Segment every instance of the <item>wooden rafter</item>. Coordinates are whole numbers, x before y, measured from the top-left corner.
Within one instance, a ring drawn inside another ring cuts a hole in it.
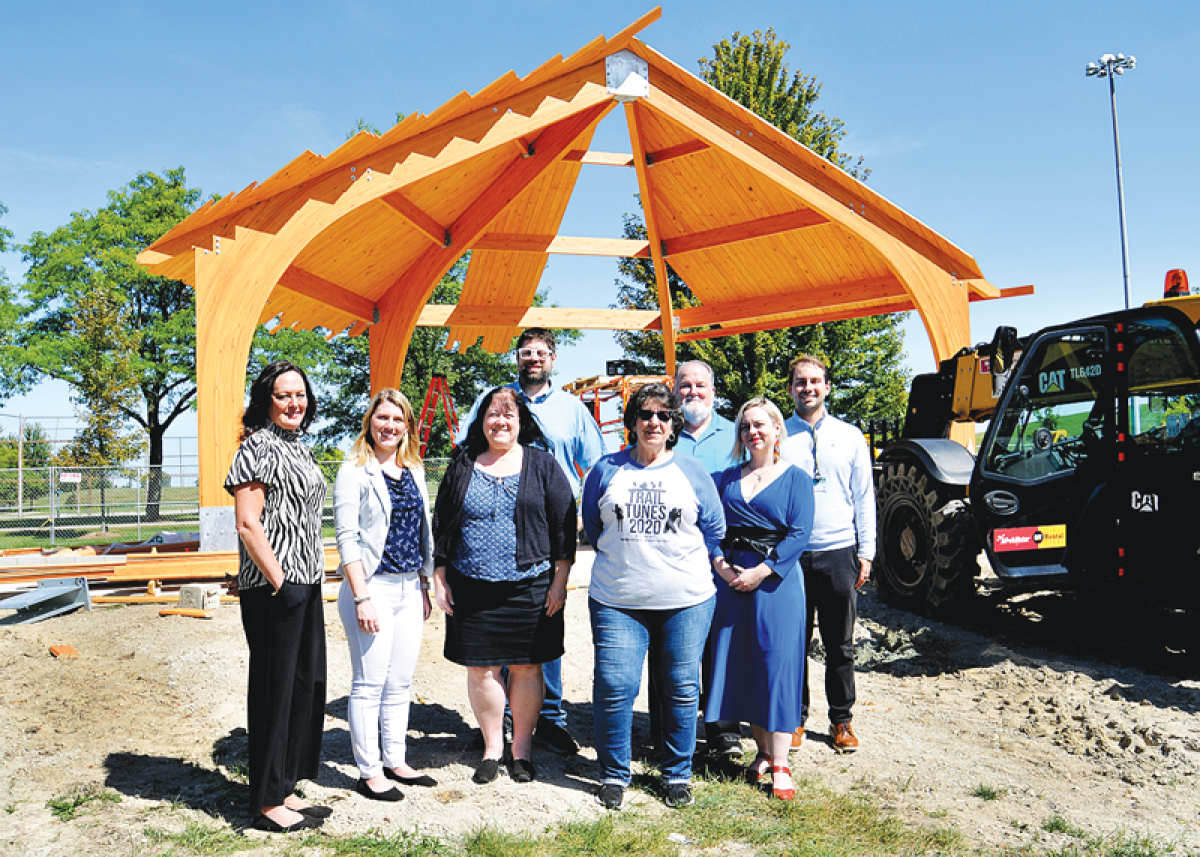
[[[452,239],[450,232],[427,213],[407,199],[401,192],[396,192],[383,197],[383,201],[402,217],[421,234],[437,246],[449,246]]]
[[[820,310],[769,316],[757,319],[749,319],[740,324],[723,326],[717,329],[687,332],[679,335],[678,341],[692,341],[799,326],[877,315],[909,311],[913,309],[911,301],[906,297],[896,300],[882,299],[871,301],[860,301],[839,306],[824,306]]]
[[[806,290],[768,299],[761,296],[751,297],[736,301],[681,309],[676,312],[681,328],[691,328],[716,324],[725,324],[741,320],[788,313],[802,313],[832,305],[840,305],[858,301],[907,298],[902,285],[892,276],[857,281],[824,288]]]
[[[636,102],[627,102],[625,106],[626,120],[635,157],[635,164],[645,226],[649,243],[660,307],[664,353],[665,370],[668,375],[675,374],[675,331],[672,316],[672,307],[666,263],[663,254],[661,235],[650,179],[640,113]]]
[[[648,241],[642,240],[596,238],[542,235],[511,235],[490,233],[484,235],[473,244],[472,250],[489,250],[566,255],[629,258],[646,257],[650,255]]]
[[[682,236],[666,240],[665,252],[669,256],[709,249],[745,241],[755,240],[827,223],[827,218],[809,209],[752,220],[714,229]]]
[[[285,272],[279,281],[279,286],[287,290],[318,301],[337,310],[344,312],[359,321],[369,324],[374,321],[375,305],[370,301],[338,285],[306,271],[293,264]]]
[[[647,165],[651,166],[661,164],[677,158],[685,157],[708,150],[710,146],[702,140],[694,139],[681,144],[647,154]]]
[[[423,310],[417,322],[418,326],[427,327],[517,328],[538,327],[561,329],[636,330],[651,330],[657,328],[661,315],[655,310],[628,310],[546,307],[513,307],[446,305],[428,304]]]

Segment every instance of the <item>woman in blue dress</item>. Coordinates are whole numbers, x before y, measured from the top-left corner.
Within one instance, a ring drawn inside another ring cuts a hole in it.
[[[716,476],[727,522],[723,556],[713,564],[724,585],[717,585],[717,602],[710,635],[713,667],[705,720],[750,722],[758,752],[746,775],[754,783],[769,773],[772,796],[789,801],[796,795],[787,761],[793,731],[800,725],[805,654],[805,589],[799,561],[811,534],[814,507],[812,480],[805,472],[779,459],[779,443],[786,434],[781,413],[771,401],[758,397],[747,402],[739,412],[733,457],[745,462]]]

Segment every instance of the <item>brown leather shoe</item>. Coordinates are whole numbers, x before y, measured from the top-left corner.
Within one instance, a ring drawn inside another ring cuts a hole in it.
[[[848,753],[856,751],[859,746],[859,741],[855,735],[849,722],[840,724],[832,724],[831,729],[831,734],[833,741],[834,749],[840,753]]]
[[[801,747],[803,742],[805,730],[805,726],[799,726],[794,732],[791,739],[791,749],[796,749]]]

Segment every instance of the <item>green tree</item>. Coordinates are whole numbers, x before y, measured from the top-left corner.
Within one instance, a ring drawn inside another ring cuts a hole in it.
[[[14,292],[4,268],[0,266],[0,404],[4,401],[6,395],[21,387],[20,378],[23,374],[20,361],[13,355],[14,334],[19,316],[19,310]],[[0,225],[0,253],[14,249],[12,231]],[[8,212],[7,207],[0,201],[0,218]]]
[[[15,358],[25,370],[19,381],[27,385],[44,377],[68,382],[90,414],[101,406],[115,409],[103,419],[134,422],[145,432],[152,472],[162,471],[164,433],[191,406],[195,393],[195,315],[193,290],[181,281],[152,276],[135,262],[138,253],[191,213],[200,201],[201,191],[187,187],[183,167],[161,173],[143,172],[122,189],[108,192],[108,205],[95,212],[83,211],[73,214],[69,223],[48,234],[36,232],[22,250],[30,266],[21,290],[20,316],[15,346],[5,352],[10,366]],[[126,327],[122,334],[101,342],[75,319],[82,313],[97,317],[115,314]],[[157,518],[160,495],[160,480],[151,479],[147,497],[147,517]],[[93,355],[89,349],[111,346],[122,354]],[[102,399],[99,390],[106,384],[121,392]],[[103,295],[104,307],[88,302],[91,295]]]
[[[903,416],[908,378],[902,367],[903,335],[900,316],[879,316],[678,343],[677,360],[701,359],[715,368],[719,413],[732,418],[743,401],[755,396],[767,396],[787,415],[794,409],[787,391],[789,361],[802,352],[820,356],[829,365],[834,386],[829,403],[830,410],[851,421]],[[790,74],[785,56],[790,46],[770,30],[745,36],[738,33],[714,46],[712,58],[700,59],[701,78],[860,180],[869,175],[860,158],[853,158],[839,149],[845,132],[842,122],[815,109],[821,88],[815,78],[798,73]],[[618,264],[618,307],[634,309],[658,309],[658,302],[652,263],[647,259],[622,259]],[[647,371],[661,371],[665,363],[661,333],[626,331],[615,335],[626,356],[640,361]],[[699,302],[684,281],[668,265],[668,283],[674,307],[696,306]],[[625,216],[624,237],[644,241],[647,233],[639,215]]]
[[[144,445],[137,435],[123,430],[127,422],[125,415],[136,403],[138,395],[137,380],[129,365],[134,361],[136,333],[129,324],[129,312],[118,296],[101,287],[80,297],[66,329],[66,341],[76,349],[70,360],[78,372],[75,399],[85,426],[55,458],[60,466],[90,468],[85,479],[86,487],[99,486],[102,528],[107,530],[106,490],[112,481],[106,467],[126,462],[141,454]]]
[[[25,423],[23,430],[19,429],[11,436],[0,434],[0,506],[16,506],[19,498],[24,504],[46,496],[48,492],[48,468],[51,458],[51,447],[46,431],[40,423]]]

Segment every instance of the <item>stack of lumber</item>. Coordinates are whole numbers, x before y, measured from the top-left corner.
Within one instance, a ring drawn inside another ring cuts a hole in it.
[[[16,556],[0,555],[0,584],[35,584],[40,580],[53,578],[82,577],[87,579],[90,588],[101,586],[130,588],[156,581],[169,581],[174,583],[224,581],[226,577],[236,575],[238,570],[238,551],[193,552],[180,553],[157,553],[108,556],[48,555],[35,564],[26,560],[18,562]],[[325,545],[325,569],[327,574],[337,571],[338,555],[335,545]]]

